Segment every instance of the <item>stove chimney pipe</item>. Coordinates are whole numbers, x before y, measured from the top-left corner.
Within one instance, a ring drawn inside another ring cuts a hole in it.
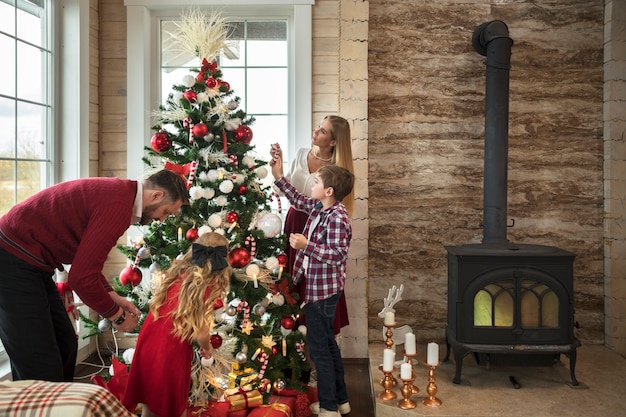
[[[485,137],[484,164],[484,197],[483,220],[483,243],[507,243],[507,180],[508,150],[509,76],[512,40],[509,36],[507,25],[501,21],[495,20],[480,25],[475,29],[472,39],[472,45],[477,52],[486,57]]]

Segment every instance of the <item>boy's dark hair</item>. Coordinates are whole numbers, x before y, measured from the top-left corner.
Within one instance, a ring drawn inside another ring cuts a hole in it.
[[[354,175],[346,169],[335,165],[327,165],[320,168],[318,171],[319,176],[323,183],[324,187],[332,187],[334,191],[335,200],[340,201],[351,192],[354,184]]]
[[[165,169],[163,169],[152,174],[145,179],[146,184],[155,188],[162,189],[165,193],[166,201],[173,202],[182,201],[183,205],[189,205],[189,196],[185,181],[177,174],[172,171]]]

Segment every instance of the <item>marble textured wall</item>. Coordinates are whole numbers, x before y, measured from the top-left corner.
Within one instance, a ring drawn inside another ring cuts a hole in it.
[[[471,47],[472,32],[478,25],[495,19],[507,23],[513,41],[510,77],[508,216],[516,222],[508,231],[508,241],[556,246],[576,253],[574,286],[577,335],[583,343],[604,343],[603,266],[603,146],[602,141],[603,71],[603,3],[591,0],[515,1],[466,1],[370,0],[368,73],[369,113],[369,340],[381,340],[381,322],[377,315],[390,286],[404,283],[403,301],[396,305],[398,323],[411,325],[420,341],[443,341],[447,317],[447,266],[445,246],[481,242],[484,127],[485,59]]]

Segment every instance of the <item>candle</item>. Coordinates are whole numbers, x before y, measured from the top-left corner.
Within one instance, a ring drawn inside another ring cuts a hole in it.
[[[412,368],[410,364],[408,363],[402,363],[400,367],[401,372],[399,377],[403,380],[410,380],[412,377]]]
[[[407,333],[405,336],[405,354],[408,355],[415,355],[416,353],[416,339],[414,334],[412,333]]]
[[[388,372],[392,372],[394,367],[395,355],[395,351],[391,350],[393,349],[386,348],[383,351],[383,371]]]
[[[387,326],[391,326],[395,324],[395,313],[391,311],[387,311],[384,315],[384,325]]]
[[[253,276],[253,280],[254,288],[258,288],[258,283],[257,274],[254,274]]]
[[[281,279],[281,278],[283,271],[283,266],[280,266],[279,269],[277,281],[280,281]]]
[[[182,241],[182,229],[180,226],[178,229],[178,241]]]
[[[429,342],[427,348],[427,364],[431,366],[438,366],[439,362],[439,348],[437,343],[431,342]]]

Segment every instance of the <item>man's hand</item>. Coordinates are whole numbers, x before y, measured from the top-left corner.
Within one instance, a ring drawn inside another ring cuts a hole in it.
[[[115,320],[121,316],[121,314],[117,314],[111,318],[114,329],[126,332],[132,332],[137,328],[139,320],[141,316],[141,312],[133,302],[121,296],[114,291],[108,293],[114,301],[122,310],[125,317],[124,321],[120,325],[115,324]]]

